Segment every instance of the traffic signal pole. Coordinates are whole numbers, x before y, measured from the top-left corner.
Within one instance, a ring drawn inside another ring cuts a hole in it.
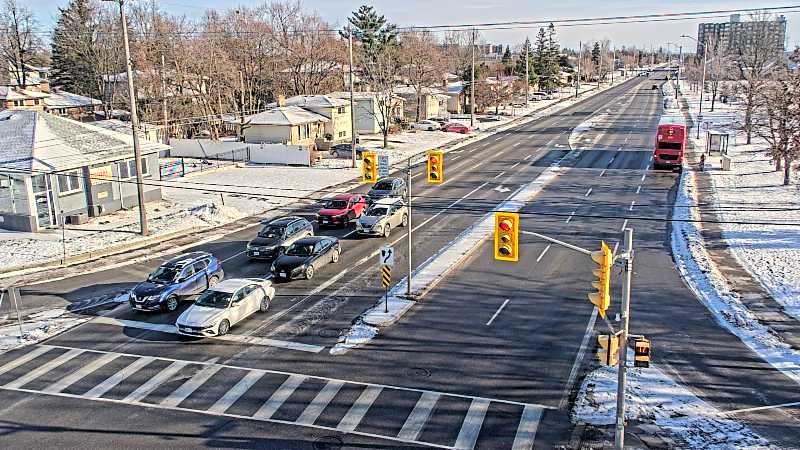
[[[412,232],[413,228],[412,221],[412,205],[411,207],[412,200],[411,185],[412,181],[411,170],[412,166],[411,157],[409,157],[407,161],[407,193],[408,229],[407,231],[408,235],[407,239],[408,245],[408,254],[407,258],[408,262],[407,273],[407,290],[406,295],[409,299],[412,294],[412,248],[413,250],[412,241]]]
[[[629,327],[631,286],[633,269],[633,230],[627,227],[624,231],[625,252],[618,257],[625,261],[624,270],[624,281],[622,295],[622,327],[620,340],[619,353],[617,402],[616,421],[615,446],[615,450],[623,450],[624,444],[625,420],[625,393],[626,373],[627,343]]]

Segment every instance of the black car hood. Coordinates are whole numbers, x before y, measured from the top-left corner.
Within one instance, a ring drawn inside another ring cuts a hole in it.
[[[300,266],[305,263],[311,259],[311,257],[305,256],[300,256],[282,255],[274,262],[276,269],[281,269],[290,270]]]
[[[250,244],[256,246],[274,246],[281,242],[281,239],[257,237],[250,241]]]
[[[159,295],[166,289],[167,285],[163,284],[159,284],[147,281],[140,283],[134,287],[133,292],[137,297],[143,297],[148,296]]]
[[[369,191],[368,196],[371,197],[385,197],[390,195],[392,191],[390,190],[374,190],[374,189]]]

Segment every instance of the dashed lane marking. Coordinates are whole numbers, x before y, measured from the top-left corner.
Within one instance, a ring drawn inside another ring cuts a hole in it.
[[[567,219],[566,218],[565,223],[569,223],[573,217],[576,211],[572,211],[574,212],[571,212]]]
[[[536,260],[537,263],[541,261],[541,260],[549,250],[551,248],[551,244],[548,244],[541,253]]]
[[[589,188],[586,193],[585,196],[586,197],[588,197],[591,193],[593,190],[593,188]]]
[[[509,303],[510,299],[505,299],[505,300],[498,308],[488,321],[486,322],[485,326],[490,326],[496,318],[502,311],[506,306]]]
[[[628,219],[625,219],[621,228],[620,231],[624,231],[627,226],[628,222]]]
[[[629,211],[632,211],[634,207],[635,204],[635,200],[634,200],[630,202],[632,203],[631,204],[629,208]]]

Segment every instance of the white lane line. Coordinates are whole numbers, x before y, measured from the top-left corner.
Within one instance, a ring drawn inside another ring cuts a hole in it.
[[[601,177],[605,174],[607,169],[603,169],[600,174],[599,177]]]
[[[177,406],[222,368],[222,366],[216,365],[209,365],[204,367],[196,373],[179,387],[160,402],[161,405],[170,406]]]
[[[144,367],[156,359],[152,357],[140,357],[127,366],[102,382],[83,395],[83,397],[90,398],[99,398],[117,385],[125,379]]]
[[[530,154],[526,156],[525,156],[524,160],[527,160],[529,159],[534,155]]]
[[[514,144],[513,143],[512,147],[515,147],[520,145],[522,143],[518,142]]]
[[[244,250],[229,257],[222,260],[221,263],[223,264],[228,261],[246,253],[246,250]]]
[[[73,349],[40,366],[11,382],[7,383],[4,387],[11,389],[19,388],[52,370],[76,357],[85,351],[83,350]]]
[[[355,430],[373,403],[375,401],[382,391],[382,387],[373,385],[370,385],[364,389],[356,401],[341,420],[337,426],[337,430],[347,432],[351,432]]]
[[[509,302],[511,300],[507,299],[506,299],[496,311],[485,325],[490,326],[496,318]]]
[[[543,409],[534,405],[525,405],[511,450],[532,450],[534,443],[536,434]]]
[[[634,207],[635,201],[636,200],[632,201],[631,200],[631,204],[629,208],[629,211],[632,211]]]
[[[576,211],[572,211],[569,216],[565,221],[565,223],[569,223],[573,217]]]
[[[484,400],[474,399],[471,404],[458,435],[454,448],[460,450],[471,450],[474,448],[490,402]]]
[[[217,401],[208,411],[212,413],[223,414],[246,392],[264,375],[264,372],[254,371],[249,371],[243,378],[239,380],[235,386],[226,392],[224,396]]]
[[[616,158],[612,156],[612,157],[609,162],[609,163],[613,163],[615,159]]]
[[[503,138],[503,136],[499,136],[495,138],[494,141],[497,141]]]
[[[645,179],[647,174],[646,173],[642,175],[641,180],[643,183]]]
[[[506,171],[502,171],[504,172],[501,172],[494,177],[494,179],[496,179],[500,177],[506,173]]]
[[[578,373],[578,369],[583,361],[590,337],[593,335],[593,329],[598,315],[598,311],[596,307],[594,307],[589,320],[580,346],[572,367],[559,404],[559,409],[562,409],[566,407],[572,387]],[[615,247],[614,254],[616,254],[616,245]]]
[[[351,231],[342,236],[342,238],[346,238],[356,233],[356,231],[355,229]],[[412,200],[413,202],[413,199]]]
[[[589,188],[585,195],[585,197],[588,197],[591,193],[593,190],[593,188]]]
[[[614,255],[616,255],[619,247],[620,243],[621,242],[617,241],[614,246],[612,253]]]
[[[453,161],[463,156],[464,156],[464,154],[460,154],[454,157],[450,158],[451,161]]]
[[[415,178],[423,175],[423,173],[418,173],[414,175],[413,174],[411,178],[413,179]]]
[[[418,437],[441,395],[437,393],[424,392],[419,399],[411,413],[406,420],[397,437],[400,439],[411,441],[416,441]]]
[[[521,163],[519,162],[516,163],[510,167],[510,169],[514,169],[516,167]]]
[[[101,356],[90,363],[81,367],[81,368],[47,387],[42,391],[46,393],[57,393],[62,391],[71,385],[103,366],[109,363],[118,357],[120,355],[109,353]]]
[[[227,334],[223,336],[205,337],[205,339],[211,339],[255,345],[275,347],[312,353],[319,353],[326,347],[272,339],[246,335]],[[91,322],[102,324],[141,329],[171,334],[179,334],[175,326],[171,324],[154,324],[147,322],[113,318],[104,316],[97,316]]]
[[[636,194],[639,194],[641,190],[642,186],[640,185],[639,185],[636,190]]]
[[[628,219],[625,219],[621,228],[620,231],[624,231],[627,226],[628,222]]]
[[[45,353],[51,349],[50,347],[44,347],[40,346],[35,348],[29,352],[10,362],[0,367],[0,375],[12,370],[17,367],[26,363],[32,360]]]
[[[784,403],[764,406],[754,407],[735,410],[730,411],[718,412],[717,415],[724,416],[732,415],[741,413],[759,411],[788,407],[800,405],[800,402],[787,402],[789,403]]]
[[[123,403],[128,403],[139,402],[156,389],[163,383],[169,380],[172,376],[176,374],[188,364],[188,362],[181,362],[175,361],[154,376],[123,399]]]
[[[293,374],[288,377],[282,384],[259,409],[253,416],[255,418],[262,419],[260,420],[270,419],[274,414],[299,386],[305,381],[307,377],[303,375]]]
[[[545,255],[547,253],[551,246],[551,244],[548,244],[536,260],[537,263],[541,261],[541,260]]]
[[[344,385],[344,383],[340,381],[336,381],[330,380],[326,384],[308,405],[297,420],[296,423],[303,425],[312,425],[335,396]]]

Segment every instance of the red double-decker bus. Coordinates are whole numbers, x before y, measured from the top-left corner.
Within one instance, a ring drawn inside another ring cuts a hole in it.
[[[653,169],[676,169],[681,170],[683,164],[687,133],[685,122],[682,116],[677,115],[662,117],[657,128],[653,158]]]

